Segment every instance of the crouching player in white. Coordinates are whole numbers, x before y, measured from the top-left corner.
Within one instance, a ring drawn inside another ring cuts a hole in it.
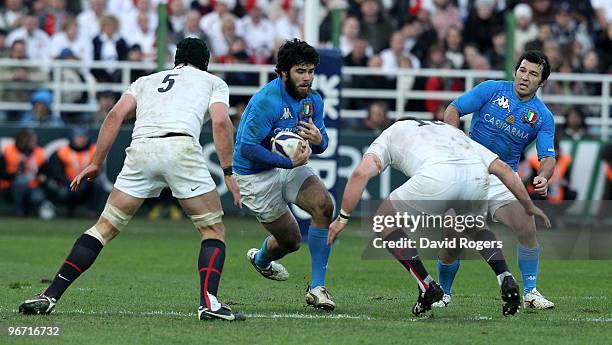
[[[234,155],[234,169],[244,204],[254,213],[258,220],[272,234],[264,240],[260,249],[253,248],[247,252],[247,256],[256,270],[266,278],[279,281],[288,280],[289,274],[285,267],[275,261],[299,249],[301,240],[299,227],[287,204],[293,202],[312,216],[312,222],[308,232],[308,246],[311,254],[312,280],[306,298],[308,305],[327,310],[335,310],[335,304],[325,285],[325,275],[331,247],[326,244],[327,230],[333,216],[333,201],[322,182],[312,169],[304,165],[311,153],[323,153],[327,147],[328,138],[323,120],[323,102],[321,96],[311,89],[315,68],[319,62],[319,56],[316,50],[305,42],[296,39],[285,43],[279,48],[276,70],[279,77],[267,84],[251,98],[240,121]],[[297,132],[308,144],[297,149],[291,158],[272,153],[270,149],[270,139],[280,131]]]
[[[117,135],[123,120],[136,110],[136,118],[131,145],[127,148],[124,166],[116,181],[105,208],[96,224],[80,236],[49,287],[33,299],[25,301],[19,308],[19,312],[26,314],[49,314],[70,285],[93,264],[103,247],[121,232],[146,198],[158,197],[162,189],[168,186],[200,233],[202,241],[199,256],[200,294],[199,319],[244,320],[244,315],[232,312],[228,306],[217,301],[217,292],[225,257],[224,228],[222,221],[223,214],[215,184],[205,164],[199,138],[202,125],[212,118],[214,143],[222,166],[231,166],[233,146],[233,128],[228,115],[229,89],[223,80],[206,72],[209,59],[209,49],[201,39],[187,38],[178,43],[174,69],[160,72],[140,78],[133,83],[109,113],[100,129],[94,161],[72,181],[71,188],[76,191],[83,181],[95,179],[101,171],[101,167]],[[241,205],[238,186],[230,173],[224,179],[237,207]]]
[[[533,204],[519,178],[514,175],[511,169],[494,154],[469,138],[459,130],[441,122],[414,120],[403,120],[395,123],[381,134],[371,145],[364,155],[363,160],[350,177],[345,189],[338,218],[330,225],[328,243],[332,242],[339,232],[345,227],[369,180],[391,166],[410,177],[408,181],[393,191],[378,211],[378,215],[390,215],[407,211],[432,215],[443,215],[452,208],[458,214],[472,213],[486,214],[489,173],[496,175],[520,201],[528,214],[537,216],[549,225],[549,221],[542,211]],[[444,292],[428,273],[420,259],[415,248],[389,249],[393,256],[416,278],[419,291],[418,299],[412,311],[416,316],[430,309],[431,305],[442,298]],[[503,304],[502,311],[504,315],[513,315],[520,307],[520,296],[518,284],[509,271],[500,248],[484,248],[479,252],[495,272],[501,289]],[[388,227],[378,234],[384,241],[405,242],[406,236],[402,229],[397,227]],[[473,239],[477,241],[495,241],[494,233],[482,228],[472,233]]]

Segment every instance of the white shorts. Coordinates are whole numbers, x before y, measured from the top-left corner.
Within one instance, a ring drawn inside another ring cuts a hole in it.
[[[486,214],[487,198],[489,175],[484,165],[447,165],[441,164],[421,171],[391,193],[389,197],[395,209],[399,211],[411,209],[431,215],[441,215],[451,208],[458,214]]]
[[[495,216],[495,212],[501,207],[511,203],[518,200],[516,198],[496,175],[491,174],[489,180],[489,188],[488,195],[487,199],[489,200],[488,207],[489,213],[494,221],[496,221]]]
[[[138,198],[145,198],[158,197],[164,187],[169,187],[172,191],[172,195],[177,198],[182,199],[194,197],[214,190],[216,186],[206,166],[201,146],[197,140],[189,136],[175,136],[164,138],[147,138],[135,139],[126,150],[126,156],[122,170],[116,180],[114,187],[121,191]]]
[[[292,169],[285,169],[277,168],[267,171],[255,174],[243,175],[236,174],[236,180],[239,186],[243,204],[247,206],[260,222],[268,223],[278,219],[284,214],[289,211],[288,203],[295,203],[299,191],[303,183],[307,178],[316,174],[309,166],[300,166]]]

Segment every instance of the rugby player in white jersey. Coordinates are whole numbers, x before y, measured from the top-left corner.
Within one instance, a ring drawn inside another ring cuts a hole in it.
[[[211,119],[215,148],[225,175],[224,179],[237,207],[241,206],[238,187],[232,175],[233,127],[228,115],[229,89],[225,81],[207,72],[210,51],[201,39],[187,38],[178,43],[174,68],[139,78],[127,90],[108,114],[100,129],[94,161],[71,182],[71,189],[78,189],[82,181],[95,179],[101,172],[101,168],[124,120],[136,111],[136,118],[131,144],[126,150],[125,162],[98,222],[79,237],[49,287],[33,299],[27,300],[19,306],[19,312],[26,314],[49,314],[68,287],[87,269],[91,266],[104,246],[123,230],[145,199],[159,196],[162,189],[168,186],[198,230],[202,239],[198,263],[200,282],[200,304],[197,315],[200,320],[245,320],[244,315],[235,312],[217,299],[218,286],[225,258],[224,227],[222,221],[223,213],[215,184],[206,166],[199,140],[202,125]]]
[[[489,172],[498,177],[518,199],[524,207],[526,213],[540,218],[550,227],[550,222],[544,213],[534,205],[520,180],[504,162],[496,155],[471,139],[458,129],[438,121],[401,120],[389,127],[372,143],[346,185],[338,218],[330,225],[328,243],[332,242],[339,232],[345,227],[369,180],[391,166],[409,177],[408,181],[393,191],[378,210],[377,215],[393,215],[399,212],[409,212],[413,214],[443,215],[452,209],[457,215],[474,214],[486,215]],[[392,254],[416,279],[419,290],[418,299],[412,311],[416,316],[430,309],[431,305],[442,298],[444,292],[428,273],[420,259],[415,247],[388,249]],[[501,248],[493,246],[478,251],[494,271],[501,289],[503,303],[502,311],[505,316],[515,314],[520,307],[520,296],[518,284],[508,269]],[[407,236],[399,226],[387,227],[377,234],[386,242],[405,243]],[[493,233],[485,229],[473,229],[470,235],[474,240],[492,243],[496,240]]]

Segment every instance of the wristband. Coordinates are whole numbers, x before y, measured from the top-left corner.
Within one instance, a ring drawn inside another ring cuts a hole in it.
[[[349,220],[351,215],[345,211],[341,209],[338,216],[338,221],[343,224],[347,224]]]
[[[224,176],[232,176],[233,174],[233,168],[231,164],[230,166],[223,168],[222,168]]]

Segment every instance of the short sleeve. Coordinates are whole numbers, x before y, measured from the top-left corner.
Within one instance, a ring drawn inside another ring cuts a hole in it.
[[[500,82],[489,80],[481,83],[458,98],[451,103],[458,111],[461,117],[474,112],[480,109],[483,105],[487,103],[498,89]]]
[[[555,127],[553,118],[552,114],[549,113],[547,117],[543,121],[542,125],[537,134],[536,141],[536,147],[539,160],[546,157],[555,157],[554,143]]]
[[[214,82],[211,93],[210,98],[209,106],[215,103],[223,103],[229,107],[229,88],[227,84],[223,80],[219,79],[215,79]]]
[[[368,154],[373,154],[378,157],[381,163],[381,171],[384,171],[391,163],[390,147],[389,134],[389,129],[387,129],[371,144],[365,153],[364,156]]]
[[[135,81],[131,83],[131,84],[125,92],[126,94],[130,94],[131,95],[135,98],[137,99],[141,78],[140,78]]]

